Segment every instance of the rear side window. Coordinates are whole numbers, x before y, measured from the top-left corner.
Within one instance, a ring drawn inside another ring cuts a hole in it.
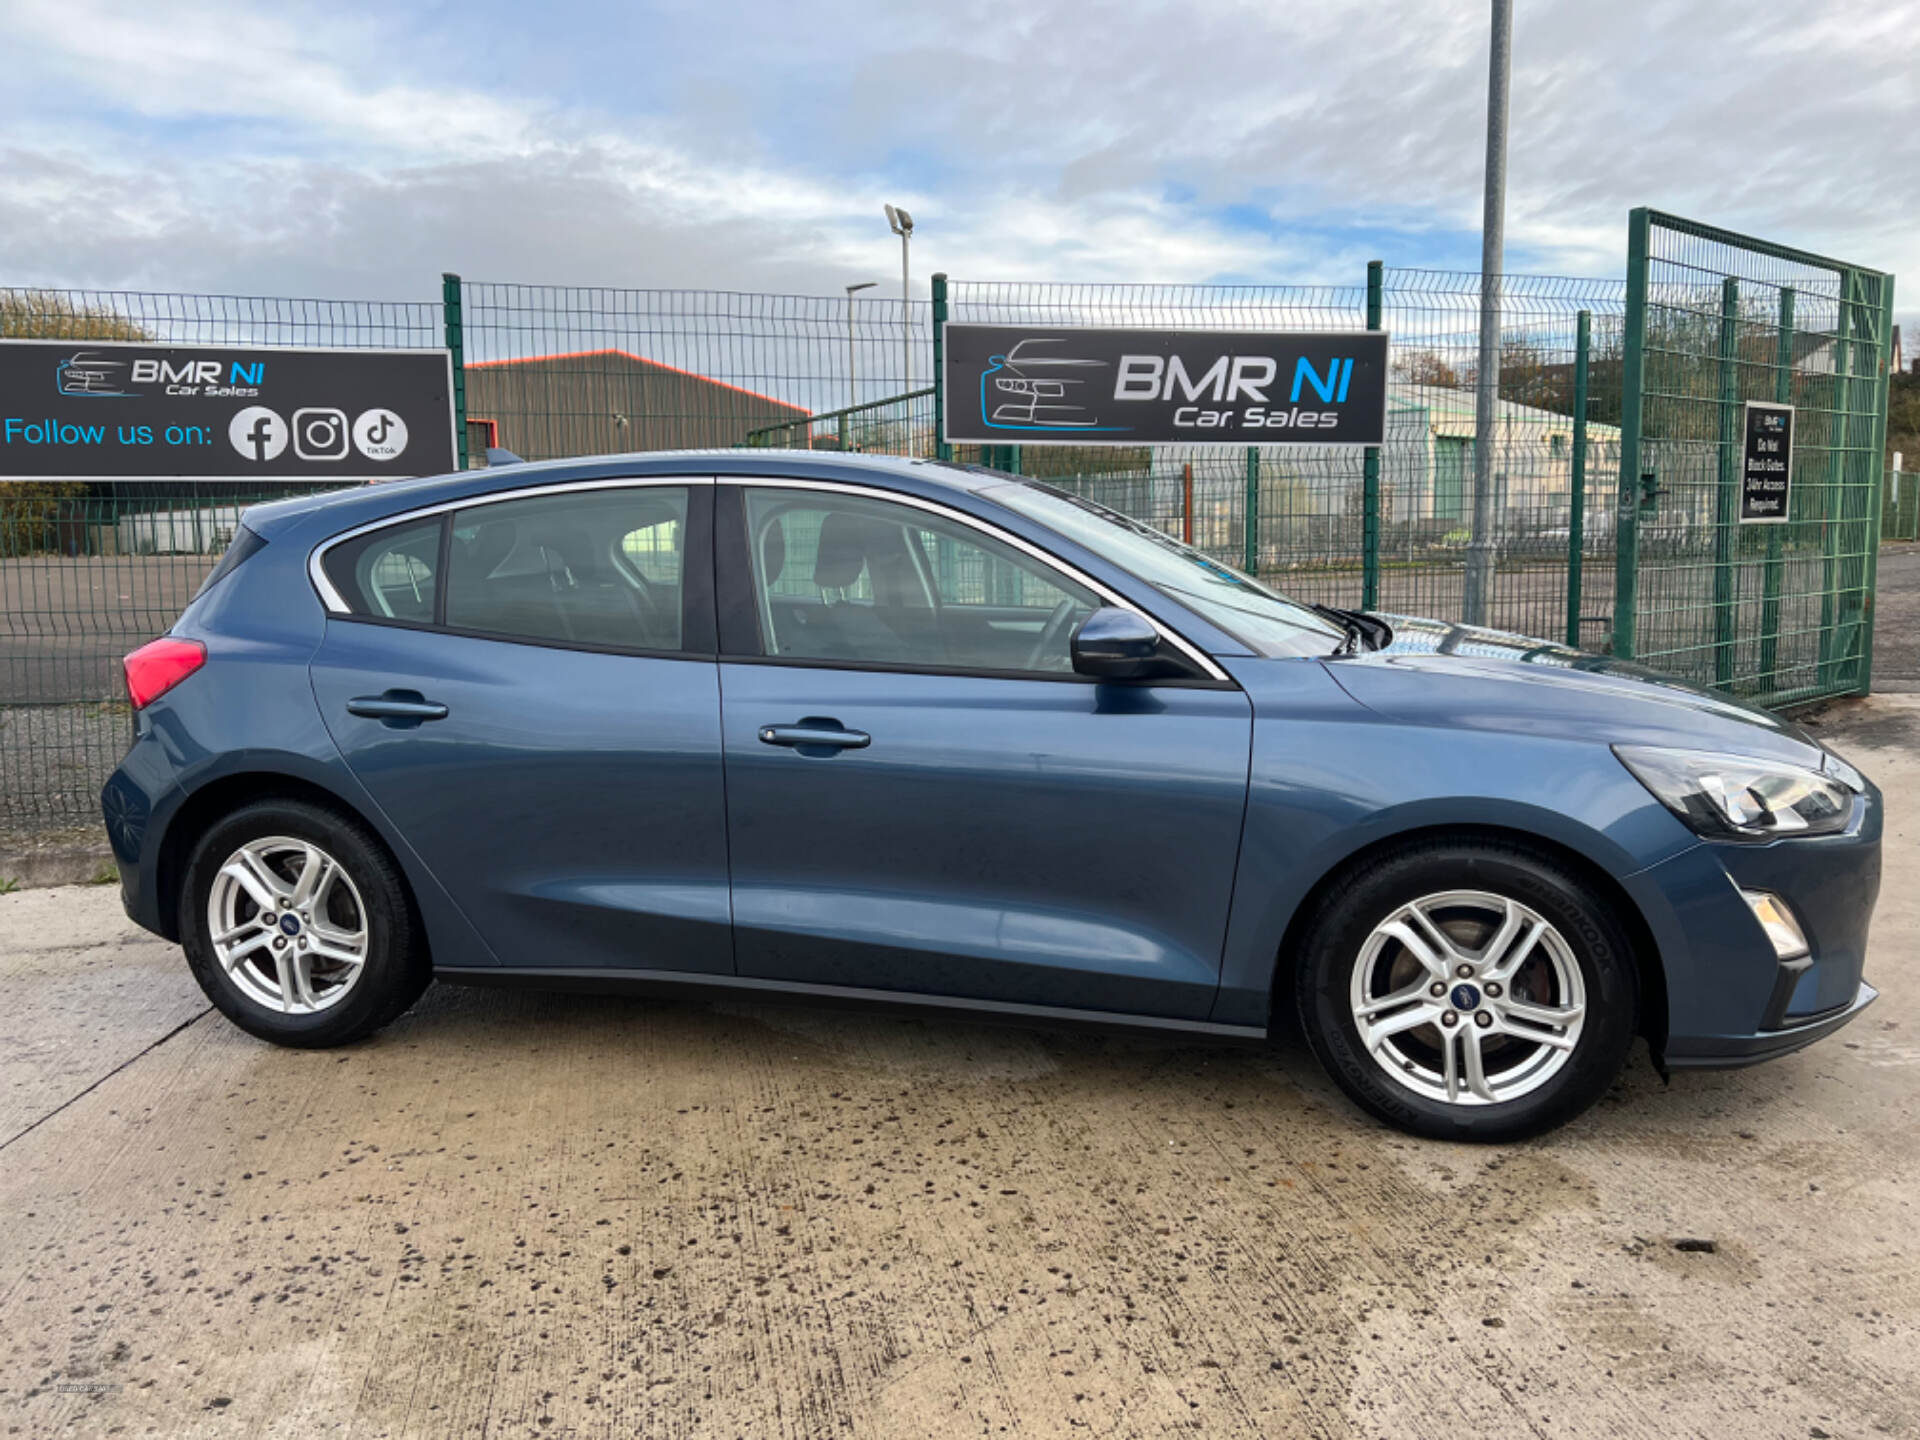
[[[208,575],[196,593],[195,598],[206,593],[267,543],[264,538],[242,525],[237,530],[221,559]]]
[[[440,519],[398,524],[345,542],[328,552],[323,563],[327,576],[354,614],[376,618],[430,624],[436,619],[442,526]]]
[[[690,491],[677,486],[639,486],[629,489],[594,489],[477,506],[454,514],[448,556],[445,623],[450,628],[510,638],[619,649],[675,651],[682,645],[682,578]]]

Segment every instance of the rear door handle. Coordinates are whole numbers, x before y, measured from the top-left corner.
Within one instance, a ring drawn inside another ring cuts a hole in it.
[[[379,719],[391,725],[419,724],[424,721],[444,719],[450,712],[445,704],[426,700],[416,692],[389,691],[377,696],[354,697],[346,702],[347,712],[356,716]]]
[[[843,749],[864,748],[872,742],[868,734],[817,721],[804,721],[798,724],[762,726],[758,732],[759,739],[766,744],[799,748],[816,747]]]

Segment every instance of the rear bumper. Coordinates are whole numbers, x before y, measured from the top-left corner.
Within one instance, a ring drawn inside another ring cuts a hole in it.
[[[1670,1068],[1706,1069],[1739,1067],[1758,1063],[1791,1053],[1828,1036],[1849,1023],[1879,997],[1873,986],[1860,982],[1853,1000],[1841,1009],[1775,1029],[1738,1037],[1697,1037],[1669,1044],[1664,1060]]]

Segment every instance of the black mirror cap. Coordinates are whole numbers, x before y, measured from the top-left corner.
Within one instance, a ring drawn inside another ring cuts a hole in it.
[[[1070,644],[1074,672],[1101,679],[1181,678],[1192,673],[1178,657],[1165,653],[1161,634],[1147,619],[1132,610],[1110,605],[1094,611],[1076,630]]]

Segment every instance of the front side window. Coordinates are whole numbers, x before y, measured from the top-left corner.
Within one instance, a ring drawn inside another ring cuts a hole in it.
[[[1142,523],[1096,503],[1034,481],[1012,480],[980,492],[1078,543],[1194,611],[1264,656],[1324,656],[1344,637],[1341,628],[1320,615],[1241,572]]]
[[[441,530],[440,519],[401,523],[346,542],[328,551],[323,562],[327,576],[354,614],[371,618],[431,624],[435,618]]]
[[[669,651],[681,648],[682,577],[689,491],[684,487],[648,486],[628,489],[592,489],[475,506],[453,513],[448,551],[444,623],[450,628],[506,637],[597,647]]]
[[[772,656],[923,668],[1066,674],[1072,671],[1070,640],[1075,627],[1102,603],[1092,591],[1024,553],[963,524],[914,507],[828,492],[750,487],[746,492],[746,517],[755,595],[765,651]]]

